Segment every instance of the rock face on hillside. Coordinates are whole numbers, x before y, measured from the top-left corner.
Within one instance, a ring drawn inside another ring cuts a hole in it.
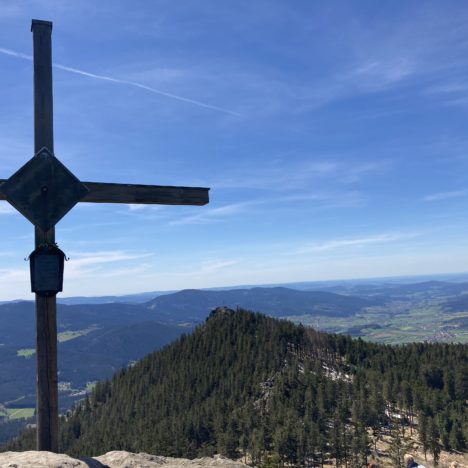
[[[0,468],[111,468],[154,468],[158,467],[167,468],[200,468],[204,467],[217,468],[246,468],[244,464],[230,460],[220,456],[216,456],[213,458],[202,458],[193,460],[163,457],[151,455],[143,453],[136,454],[123,451],[113,451],[99,457],[91,458],[75,459],[63,454],[56,454],[49,452],[28,451],[26,452],[10,452],[0,453]]]
[[[233,468],[246,468],[244,464],[222,457],[218,455],[213,458],[206,457],[192,460],[185,459],[156,456],[143,453],[136,454],[123,451],[113,451],[94,459],[101,463],[104,466],[111,468],[150,468],[164,466],[164,468],[194,467]]]

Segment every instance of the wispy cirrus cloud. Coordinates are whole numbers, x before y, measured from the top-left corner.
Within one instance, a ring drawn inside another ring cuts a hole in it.
[[[128,208],[127,213],[136,214],[143,212],[155,212],[162,211],[166,208],[165,207],[164,205],[155,205],[135,204],[127,204],[126,207]]]
[[[394,161],[389,159],[382,159],[378,161],[360,161],[348,162],[336,158],[328,160],[321,159],[314,161],[302,161],[295,163],[288,160],[266,167],[259,168],[242,167],[233,169],[233,175],[227,177],[221,175],[209,183],[210,187],[221,189],[237,189],[241,188],[254,189],[264,189],[274,191],[281,191],[309,187],[312,181],[316,183],[333,180],[334,184],[338,183],[347,184],[358,182],[374,174],[385,173],[392,169]]]
[[[213,273],[231,266],[236,264],[239,262],[236,260],[214,260],[216,261],[211,261],[203,262],[199,271],[200,274],[208,274]]]
[[[19,269],[19,268],[4,269],[0,269],[0,275],[2,278],[2,282],[5,282],[13,280],[24,281],[28,280],[29,274],[29,267]]]
[[[399,56],[393,58],[375,60],[359,64],[353,69],[343,75],[342,79],[355,86],[362,91],[372,92],[373,91],[379,91],[396,84],[409,77],[416,71],[415,59],[409,57]]]
[[[67,72],[99,80],[133,87],[158,95],[207,109],[239,117],[242,116],[238,113],[228,109],[175,94],[171,93],[137,82],[118,78],[106,75],[98,74],[84,70],[56,63],[53,63],[53,67]],[[31,61],[34,58],[30,55],[19,52],[9,49],[0,47],[0,53],[6,55]]]
[[[248,201],[246,202],[234,203],[214,208],[205,209],[202,213],[185,217],[171,221],[169,224],[173,225],[188,224],[208,224],[221,221],[229,216],[243,213],[253,206],[258,205],[258,201]]]
[[[422,91],[425,96],[436,97],[442,99],[445,105],[452,106],[465,106],[468,102],[468,85],[460,81],[449,81],[437,85],[428,87]]]
[[[138,204],[128,204],[127,206],[130,211],[140,211],[145,209],[148,205]]]
[[[425,94],[448,94],[464,92],[468,92],[468,84],[461,82],[452,82],[454,81],[428,87],[424,91]]]
[[[19,17],[20,15],[24,14],[24,12],[21,6],[17,3],[10,3],[8,4],[2,4],[2,6],[0,10],[0,20],[10,20],[13,18]]]
[[[315,206],[321,209],[325,208],[358,207],[362,206],[366,202],[366,198],[360,191],[345,191],[343,192],[322,192],[302,193],[277,197],[263,201],[267,203],[277,204],[291,202],[316,202]]]
[[[264,167],[260,170],[256,168],[241,167],[236,170],[240,173],[227,177],[222,175],[211,182],[209,187],[222,189],[247,188],[277,190],[283,190],[305,184],[309,180],[320,177],[325,177],[335,175],[340,169],[340,163],[332,161],[315,161],[306,163],[292,164],[289,162],[271,167]]]
[[[152,253],[132,253],[118,250],[116,251],[100,251],[83,253],[81,252],[69,252],[70,260],[68,265],[67,263],[67,276],[76,277],[104,268],[106,264],[116,264],[120,262],[139,260],[147,258],[153,255]]]
[[[331,240],[321,243],[310,243],[298,249],[297,253],[303,253],[326,252],[332,251],[345,248],[362,248],[370,245],[390,243],[415,238],[422,234],[416,233],[385,233],[372,236],[340,239]]]
[[[0,257],[12,257],[16,255],[15,251],[10,251],[6,250],[4,251],[0,251]]]
[[[459,198],[468,196],[468,190],[464,189],[464,190],[449,191],[436,193],[425,196],[422,200],[426,202],[431,202],[443,200],[448,199]]]
[[[12,173],[18,169],[18,165],[27,161],[32,155],[33,157],[32,144],[27,143],[19,136],[14,137],[12,136],[6,136],[7,132],[9,134],[14,133],[9,131],[4,131],[7,129],[2,128],[3,135],[0,135],[0,152],[1,156],[0,165],[0,178],[6,178],[13,174]]]
[[[185,217],[170,221],[170,225],[195,224],[208,224],[226,221],[231,217],[252,212],[261,207],[263,211],[270,210],[276,210],[280,207],[290,207],[292,202],[315,202],[313,209],[324,209],[360,207],[365,203],[365,198],[360,192],[352,192],[322,193],[318,192],[316,193],[303,193],[290,195],[260,198],[237,203],[228,204],[218,207],[205,209],[202,213]]]

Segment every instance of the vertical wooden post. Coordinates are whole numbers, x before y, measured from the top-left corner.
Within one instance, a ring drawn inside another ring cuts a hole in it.
[[[41,297],[36,294],[36,333],[37,381],[37,450],[58,452],[58,400],[57,377],[57,338],[56,315],[56,297]],[[52,23],[47,21],[33,20],[31,28],[33,35],[34,63],[34,110],[35,154],[45,146],[53,154],[54,149],[53,136],[52,64],[51,41]],[[36,227],[35,232],[35,245],[55,243],[55,228],[46,232]]]

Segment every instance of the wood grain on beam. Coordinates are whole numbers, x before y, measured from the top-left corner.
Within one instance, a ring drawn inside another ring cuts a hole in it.
[[[58,452],[58,383],[57,358],[56,296],[46,298],[36,294],[35,299],[36,325],[36,366],[37,370],[36,389],[36,450]],[[52,61],[52,51],[51,42],[52,22],[32,20],[31,30],[33,34],[34,102],[34,117],[35,155],[45,146],[53,155],[54,148],[53,131]],[[55,231],[53,227],[45,231],[36,226],[35,231],[35,248],[45,243],[55,244]]]
[[[5,195],[2,191],[1,189],[1,185],[5,182],[6,182],[7,179],[0,179],[0,200],[7,200],[6,196]]]
[[[108,183],[82,182],[89,189],[89,193],[80,200],[83,202],[107,203],[146,204],[187,205],[204,205],[208,203],[209,199],[209,188],[165,186],[128,184]]]
[[[109,183],[83,182],[90,192],[79,201],[83,202],[106,203],[143,204],[193,205],[206,205],[209,201],[209,188],[187,187],[146,185]],[[0,179],[0,200],[6,200],[6,197],[1,190],[1,185],[7,179]]]

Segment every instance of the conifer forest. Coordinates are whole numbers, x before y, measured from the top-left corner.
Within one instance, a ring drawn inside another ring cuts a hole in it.
[[[468,345],[416,343],[394,346],[371,343],[341,335],[326,334],[289,322],[242,310],[219,308],[198,328],[98,385],[84,401],[62,418],[60,430],[60,450],[73,456],[94,455],[113,450],[140,451],[168,456],[193,458],[219,453],[231,458],[240,458],[250,465],[262,467],[293,466],[317,467],[332,461],[336,466],[363,467],[376,452],[379,441],[385,436],[392,435],[390,455],[393,466],[401,466],[406,437],[415,431],[425,453],[437,463],[441,450],[465,452],[468,444]],[[34,444],[34,430],[30,429],[6,448],[16,450],[32,449]]]

